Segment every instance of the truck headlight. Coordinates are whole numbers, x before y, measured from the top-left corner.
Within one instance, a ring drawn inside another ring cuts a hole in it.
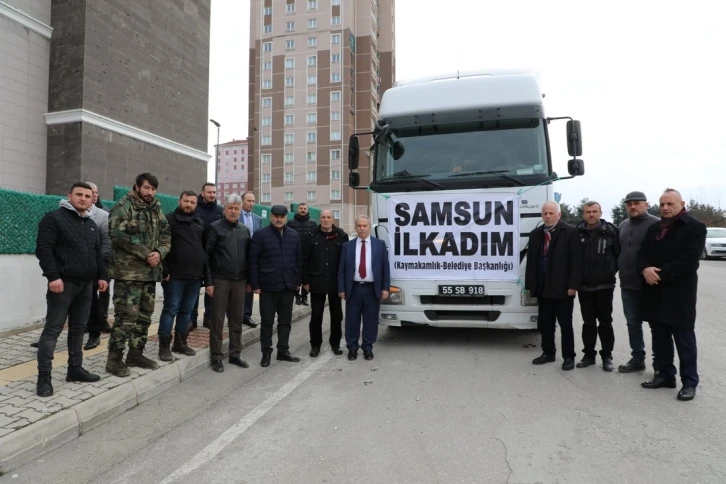
[[[521,305],[524,306],[537,306],[538,304],[537,299],[536,297],[532,297],[529,291],[525,289],[524,288],[521,292]]]
[[[391,286],[390,288],[389,297],[381,301],[381,304],[392,305],[404,305],[405,300],[404,296],[404,292],[400,287]]]

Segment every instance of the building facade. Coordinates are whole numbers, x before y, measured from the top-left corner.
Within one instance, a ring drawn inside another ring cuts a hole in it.
[[[368,213],[369,196],[365,190],[354,190],[348,187],[347,140],[355,132],[370,131],[376,119],[382,93],[393,84],[395,75],[394,16],[394,0],[253,0],[251,4],[248,185],[261,204],[304,202],[320,208],[333,210],[337,224],[352,232],[355,215]],[[364,149],[359,168],[362,187],[368,183],[370,167]],[[363,137],[360,146],[370,146],[370,138]]]
[[[233,141],[221,144],[216,148],[217,168],[218,177],[217,188],[217,196],[219,201],[223,201],[225,196],[235,193],[240,195],[247,191],[248,168],[249,164],[248,144],[247,140],[233,140]]]

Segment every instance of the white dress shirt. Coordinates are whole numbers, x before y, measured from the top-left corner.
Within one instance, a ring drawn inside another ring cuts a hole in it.
[[[355,268],[354,281],[359,282],[373,282],[374,280],[372,272],[372,253],[371,240],[370,236],[365,239],[357,238],[356,245]],[[366,243],[366,278],[361,278],[359,271],[361,252],[362,242],[364,239]]]

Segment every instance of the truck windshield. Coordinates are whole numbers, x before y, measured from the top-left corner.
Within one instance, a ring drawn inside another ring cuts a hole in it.
[[[547,181],[550,171],[545,127],[543,120],[535,119],[504,120],[391,129],[389,136],[379,141],[375,148],[374,178],[370,189],[383,192],[400,191],[413,191],[534,185]],[[401,142],[404,153],[396,161],[393,147],[395,142]]]

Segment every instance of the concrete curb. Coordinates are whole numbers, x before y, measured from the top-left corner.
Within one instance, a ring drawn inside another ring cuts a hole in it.
[[[182,381],[211,366],[210,349],[206,348],[197,351],[195,356],[181,358],[161,368],[124,383],[108,391],[84,401],[0,438],[0,476],[12,470],[32,461],[125,412],[173,387]],[[242,348],[246,348],[260,341],[260,327],[243,334]],[[293,314],[292,324],[297,323],[310,315],[310,307]],[[225,340],[223,348],[226,355],[228,351],[228,340]],[[273,330],[277,333],[277,325]]]

